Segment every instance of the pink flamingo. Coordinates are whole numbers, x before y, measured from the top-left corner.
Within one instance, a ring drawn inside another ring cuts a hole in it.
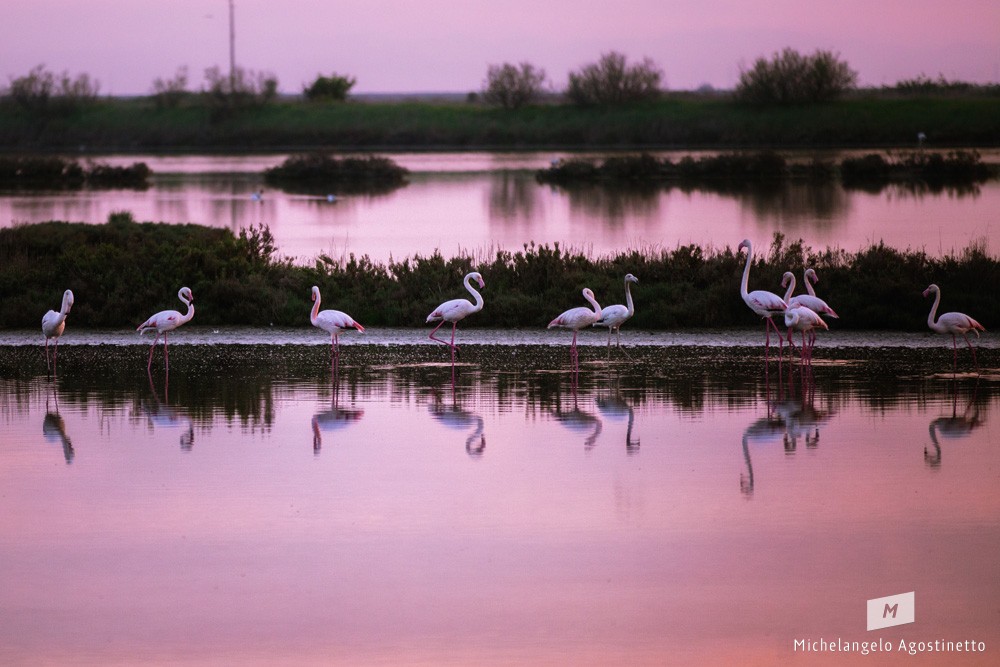
[[[749,239],[745,239],[738,245],[738,251],[745,247],[747,251],[747,258],[742,277],[740,292],[744,301],[750,309],[765,320],[766,343],[765,356],[766,361],[769,351],[769,338],[770,328],[773,328],[778,335],[779,345],[779,362],[782,348],[782,336],[772,318],[773,316],[783,314],[788,305],[777,295],[769,291],[757,290],[748,293],[748,279],[753,252],[752,244]]]
[[[310,320],[313,325],[331,334],[332,363],[336,363],[339,359],[339,342],[338,338],[340,331],[355,329],[363,334],[365,330],[363,326],[345,313],[337,310],[319,310],[321,301],[319,286],[312,286],[312,300],[314,304],[310,314]]]
[[[789,307],[802,306],[807,307],[819,315],[824,315],[840,319],[839,315],[822,299],[816,296],[812,283],[818,282],[818,277],[815,271],[811,268],[804,271],[804,281],[808,294],[804,294],[789,298],[787,294],[785,300]],[[788,294],[795,285],[793,275],[792,284]]]
[[[55,369],[58,347],[58,341],[65,329],[65,320],[74,302],[74,296],[72,291],[67,289],[64,293],[60,311],[56,312],[52,310],[47,311],[42,319],[42,331],[45,338],[45,349],[47,368],[49,367],[49,361],[48,346],[50,338],[55,339],[53,358],[51,368]]]
[[[630,283],[639,283],[638,279],[630,273],[625,276],[624,280],[626,295],[626,302],[627,306],[616,304],[602,308],[601,318],[591,326],[607,326],[609,331],[608,340],[608,346],[610,349],[611,336],[612,332],[616,332],[617,346],[620,347],[620,326],[634,315],[634,306],[630,291]]]
[[[462,298],[446,301],[429,314],[426,320],[427,323],[441,321],[429,335],[430,339],[450,346],[453,357],[458,348],[454,342],[458,322],[471,314],[482,310],[484,301],[480,293],[473,288],[471,283],[474,279],[482,290],[485,286],[484,280],[479,272],[470,272],[463,279],[464,286],[473,296],[475,303]],[[434,335],[446,321],[452,323],[452,334],[450,343],[438,338]]]
[[[815,340],[815,332],[816,328],[827,330],[828,326],[818,314],[805,306],[795,306],[785,311],[784,318],[785,324],[788,329],[788,340],[790,347],[794,348],[792,337],[792,331],[801,331],[802,341],[801,359],[804,364],[808,360],[811,364],[812,351]],[[811,335],[807,346],[805,335],[807,331]]]
[[[985,331],[983,325],[964,313],[948,312],[939,316],[935,322],[935,317],[941,298],[940,288],[936,284],[931,284],[922,294],[926,298],[932,291],[936,296],[927,321],[929,328],[938,333],[953,335],[953,369],[957,369],[957,347],[956,334],[962,334],[972,354],[977,373],[979,369],[975,350],[967,336],[968,331],[974,331],[979,338],[979,331]]]
[[[195,310],[193,303],[193,295],[189,287],[182,287],[178,293],[178,297],[187,307],[187,312],[183,315],[175,310],[166,310],[155,314],[136,328],[140,335],[150,330],[155,330],[157,334],[156,338],[150,348],[147,370],[151,369],[153,351],[161,333],[164,338],[164,350],[165,368],[169,370],[168,348],[167,333],[175,329],[189,321],[193,318]]]
[[[576,369],[578,366],[577,334],[580,329],[591,326],[602,318],[602,308],[596,300],[591,289],[585,287],[582,291],[583,297],[593,306],[593,310],[583,307],[578,307],[567,310],[549,323],[546,328],[550,329],[555,327],[573,330],[573,337],[571,345],[571,361]]]

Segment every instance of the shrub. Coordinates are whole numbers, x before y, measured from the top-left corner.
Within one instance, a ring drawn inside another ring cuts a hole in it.
[[[95,101],[99,90],[99,82],[90,78],[88,74],[82,73],[73,78],[65,71],[59,75],[45,69],[44,65],[38,65],[23,77],[12,78],[6,96],[9,100],[22,109],[35,113],[60,112],[70,112],[75,111]]]
[[[326,193],[332,188],[344,192],[386,192],[405,184],[408,171],[387,157],[374,156],[337,158],[324,152],[290,156],[280,165],[266,170],[264,176],[267,183],[289,189],[312,193]]]
[[[311,101],[345,101],[350,90],[356,83],[356,78],[334,73],[329,78],[319,75],[311,85],[303,89],[304,96]]]
[[[153,98],[158,108],[172,108],[177,107],[184,98],[189,94],[187,90],[188,76],[188,71],[186,66],[178,68],[173,78],[169,79],[164,79],[158,78],[153,81]]]
[[[536,100],[541,92],[546,76],[544,69],[536,69],[531,63],[523,62],[518,66],[508,63],[501,65],[490,65],[488,71],[482,94],[485,102],[491,105],[499,106],[505,109],[517,109]]]
[[[623,54],[613,51],[602,55],[598,62],[584,67],[578,72],[570,72],[567,95],[572,102],[582,106],[603,104],[612,105],[654,99],[660,94],[660,84],[663,74],[653,61],[647,57],[639,64],[627,65],[626,58]]]
[[[742,71],[734,95],[738,101],[754,104],[795,104],[823,102],[835,99],[856,85],[858,74],[831,52],[819,50],[809,56],[805,56],[790,48],[786,48],[780,54],[776,52],[770,61],[760,57],[751,69]]]
[[[278,81],[274,74],[254,71],[238,67],[230,74],[223,74],[217,65],[205,70],[206,88],[203,93],[208,105],[217,116],[245,109],[260,107],[274,100],[277,94]]]

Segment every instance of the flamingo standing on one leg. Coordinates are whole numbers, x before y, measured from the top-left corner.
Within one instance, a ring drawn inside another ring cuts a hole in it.
[[[977,374],[979,370],[975,349],[967,337],[968,331],[973,331],[979,337],[979,331],[985,331],[983,325],[964,313],[954,312],[948,312],[939,316],[935,322],[935,317],[941,298],[940,288],[936,284],[931,284],[922,294],[926,298],[932,291],[936,296],[927,321],[929,328],[938,333],[953,335],[953,369],[957,371],[957,345],[956,334],[962,334],[972,354]]]
[[[55,370],[58,348],[58,341],[65,329],[65,320],[74,302],[74,296],[72,291],[67,289],[64,293],[60,311],[56,312],[52,310],[47,311],[42,319],[42,331],[45,338],[45,349],[47,368],[49,367],[48,342],[50,338],[54,340],[54,350],[51,368]]]
[[[745,267],[743,272],[740,290],[741,296],[749,308],[765,320],[766,343],[765,352],[765,360],[767,360],[769,351],[769,338],[770,328],[773,328],[778,335],[779,345],[779,362],[781,358],[782,344],[782,335],[771,317],[783,314],[788,305],[777,295],[769,291],[757,290],[748,293],[748,279],[753,252],[752,244],[749,239],[745,239],[738,245],[738,251],[743,248],[747,248],[747,258]]]
[[[812,351],[815,340],[815,329],[828,329],[827,324],[817,313],[804,306],[795,306],[785,311],[784,319],[788,332],[788,341],[791,348],[795,347],[791,336],[793,331],[799,331],[802,335],[801,361],[811,363]],[[805,336],[806,332],[810,332],[810,339],[807,345]]]
[[[364,334],[365,328],[344,312],[329,309],[320,311],[321,296],[319,286],[312,286],[312,299],[314,303],[310,315],[310,320],[313,325],[331,334],[332,364],[336,364],[339,359],[339,333],[344,330],[355,329]]]
[[[620,326],[634,315],[634,306],[630,291],[630,283],[637,283],[640,281],[632,274],[630,273],[625,276],[624,280],[626,296],[626,306],[618,304],[608,306],[603,308],[601,318],[591,326],[603,326],[608,327],[608,346],[610,349],[611,336],[612,332],[616,332],[617,347],[620,347]]]
[[[140,335],[150,330],[155,330],[157,334],[156,338],[150,348],[147,370],[151,370],[151,362],[154,349],[161,333],[164,338],[164,350],[165,368],[169,370],[167,333],[179,327],[192,319],[195,311],[192,291],[187,287],[182,287],[178,292],[178,297],[187,307],[187,312],[183,315],[175,310],[167,310],[157,313],[136,328]]]
[[[596,300],[591,289],[585,287],[582,291],[583,297],[593,306],[593,310],[583,307],[578,307],[567,310],[549,323],[547,328],[550,329],[555,327],[573,330],[573,337],[570,350],[573,367],[578,369],[577,335],[580,329],[591,326],[600,320],[602,316],[602,308]]]
[[[474,279],[482,290],[485,286],[484,280],[479,272],[470,272],[463,279],[464,286],[473,296],[475,303],[462,298],[455,299],[444,302],[428,315],[425,322],[441,321],[429,335],[430,339],[450,346],[453,359],[457,348],[454,341],[458,321],[473,313],[478,312],[483,309],[484,301],[480,293],[473,288],[471,283]],[[450,343],[438,338],[434,335],[446,321],[452,323],[452,334]]]
[[[814,269],[805,269],[804,276],[804,281],[808,294],[804,294],[789,298],[787,294],[785,300],[789,307],[804,306],[812,310],[817,314],[837,318],[839,319],[839,315],[822,299],[816,296],[813,286],[819,279]],[[792,287],[794,287],[794,275],[792,281]]]

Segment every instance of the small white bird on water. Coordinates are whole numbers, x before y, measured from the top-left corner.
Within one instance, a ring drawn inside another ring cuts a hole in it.
[[[74,296],[72,291],[68,289],[64,291],[60,312],[50,310],[42,317],[42,331],[45,338],[45,350],[47,367],[49,367],[48,345],[50,339],[54,339],[54,349],[53,358],[51,366],[54,371],[58,349],[58,341],[65,329],[65,320],[74,302]]]
[[[182,287],[178,292],[178,298],[188,307],[184,315],[175,310],[166,310],[155,314],[136,328],[140,335],[151,330],[155,330],[157,334],[156,338],[150,348],[147,370],[151,369],[153,351],[161,333],[164,338],[164,351],[165,367],[169,371],[168,347],[167,334],[192,319],[195,311],[192,291],[187,287]]]

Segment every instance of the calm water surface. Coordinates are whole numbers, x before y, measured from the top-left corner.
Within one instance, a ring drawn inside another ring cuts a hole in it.
[[[343,194],[332,204],[324,197],[273,190],[263,186],[262,170],[280,163],[286,155],[212,156],[99,156],[95,159],[120,165],[145,160],[155,172],[147,190],[0,192],[0,225],[53,220],[104,222],[113,211],[130,210],[137,219],[181,223],[191,222],[239,230],[250,225],[268,223],[283,254],[307,262],[324,252],[336,258],[352,253],[384,260],[440,251],[447,256],[496,248],[519,250],[525,242],[556,243],[601,255],[629,248],[669,248],[688,243],[725,247],[747,237],[765,241],[777,230],[816,247],[840,247],[853,251],[880,240],[897,248],[918,247],[939,255],[995,236],[1000,218],[1000,181],[969,189],[934,192],[892,187],[876,192],[846,191],[839,186],[788,185],[777,189],[726,190],[562,188],[539,185],[532,174],[561,153],[411,153],[389,155],[412,172],[409,185],[378,196]],[[1000,152],[984,152],[985,161],[1000,161]],[[251,201],[251,194],[265,188],[262,202]],[[839,159],[843,154],[832,153],[824,157]],[[663,154],[676,160],[683,154]]]
[[[813,372],[773,363],[766,374],[757,349],[740,345],[644,345],[621,352],[586,346],[578,378],[569,372],[566,347],[470,344],[453,368],[441,346],[359,343],[354,338],[334,376],[325,344],[175,345],[168,377],[160,364],[147,377],[144,346],[68,344],[61,348],[59,377],[48,379],[38,345],[0,345],[0,556],[6,581],[0,592],[0,661],[5,663],[444,664],[772,664],[791,661],[843,665],[845,655],[795,655],[794,639],[985,641],[987,654],[884,656],[874,664],[996,664],[1000,641],[996,555],[1000,549],[1000,455],[996,427],[1000,367],[994,346],[981,349],[982,377],[950,373],[950,350],[943,346],[819,347]],[[869,634],[865,629],[865,600],[915,590],[918,623]]]

